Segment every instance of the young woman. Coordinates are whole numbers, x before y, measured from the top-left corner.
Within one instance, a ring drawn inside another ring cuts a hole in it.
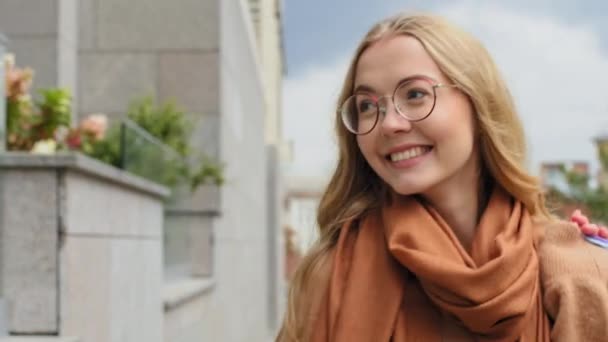
[[[441,19],[433,16],[399,16],[377,23],[362,41],[350,65],[338,104],[336,128],[339,145],[338,165],[319,206],[320,239],[303,260],[292,282],[287,313],[277,341],[351,342],[464,341],[608,341],[608,251],[585,242],[576,225],[554,219],[546,209],[541,184],[524,169],[525,153],[524,133],[509,93],[489,54],[477,40]],[[578,215],[576,221],[590,231],[588,222]]]

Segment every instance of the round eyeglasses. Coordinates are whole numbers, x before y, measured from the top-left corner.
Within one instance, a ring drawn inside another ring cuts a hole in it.
[[[436,104],[436,89],[442,87],[456,87],[456,84],[441,84],[426,76],[418,76],[401,81],[394,91],[391,99],[396,110],[399,115],[409,121],[414,122],[423,120],[431,114]],[[377,124],[381,112],[386,116],[387,108],[387,104],[380,101],[390,96],[379,97],[370,92],[364,91],[358,91],[347,99],[340,108],[340,112],[343,123],[348,130],[357,135],[363,135],[372,131]]]

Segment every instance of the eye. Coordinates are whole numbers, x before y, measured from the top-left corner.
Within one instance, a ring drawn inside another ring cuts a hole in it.
[[[416,105],[421,104],[433,98],[433,90],[431,85],[427,82],[420,80],[413,80],[403,84],[397,89],[395,94],[395,98],[398,102],[402,102],[403,105]]]
[[[423,91],[425,90],[417,89],[412,89],[407,92],[406,97],[407,100],[413,100],[420,99],[427,95],[427,92]]]
[[[358,107],[358,111],[361,113],[367,113],[367,112],[375,110],[375,104],[370,100],[363,100],[359,103]]]

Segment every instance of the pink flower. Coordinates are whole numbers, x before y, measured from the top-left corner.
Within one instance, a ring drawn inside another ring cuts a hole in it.
[[[80,128],[84,133],[89,134],[93,136],[95,140],[100,140],[104,138],[108,123],[107,117],[103,114],[93,114],[84,119],[80,124]]]
[[[29,68],[21,69],[16,67],[14,59],[14,56],[9,54],[5,58],[4,62],[5,66],[5,81],[6,97],[12,100],[18,100],[22,99],[27,100],[33,77],[33,70]]]
[[[76,129],[74,129],[69,132],[67,136],[66,141],[67,146],[71,149],[78,149],[81,147],[82,143],[82,139],[80,130]]]
[[[6,85],[7,97],[13,99],[20,99],[25,96],[27,96],[31,83],[33,76],[33,71],[30,69],[22,69],[15,68],[6,70]]]

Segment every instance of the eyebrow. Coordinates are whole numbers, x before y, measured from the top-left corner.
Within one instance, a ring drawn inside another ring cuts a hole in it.
[[[419,79],[426,79],[430,80],[434,82],[437,82],[434,78],[426,75],[419,74],[415,74],[404,78],[399,81],[395,87],[396,88],[400,86],[404,83],[412,80]],[[373,93],[377,93],[374,89],[373,87],[364,84],[360,84],[354,89],[353,93],[362,92]]]

